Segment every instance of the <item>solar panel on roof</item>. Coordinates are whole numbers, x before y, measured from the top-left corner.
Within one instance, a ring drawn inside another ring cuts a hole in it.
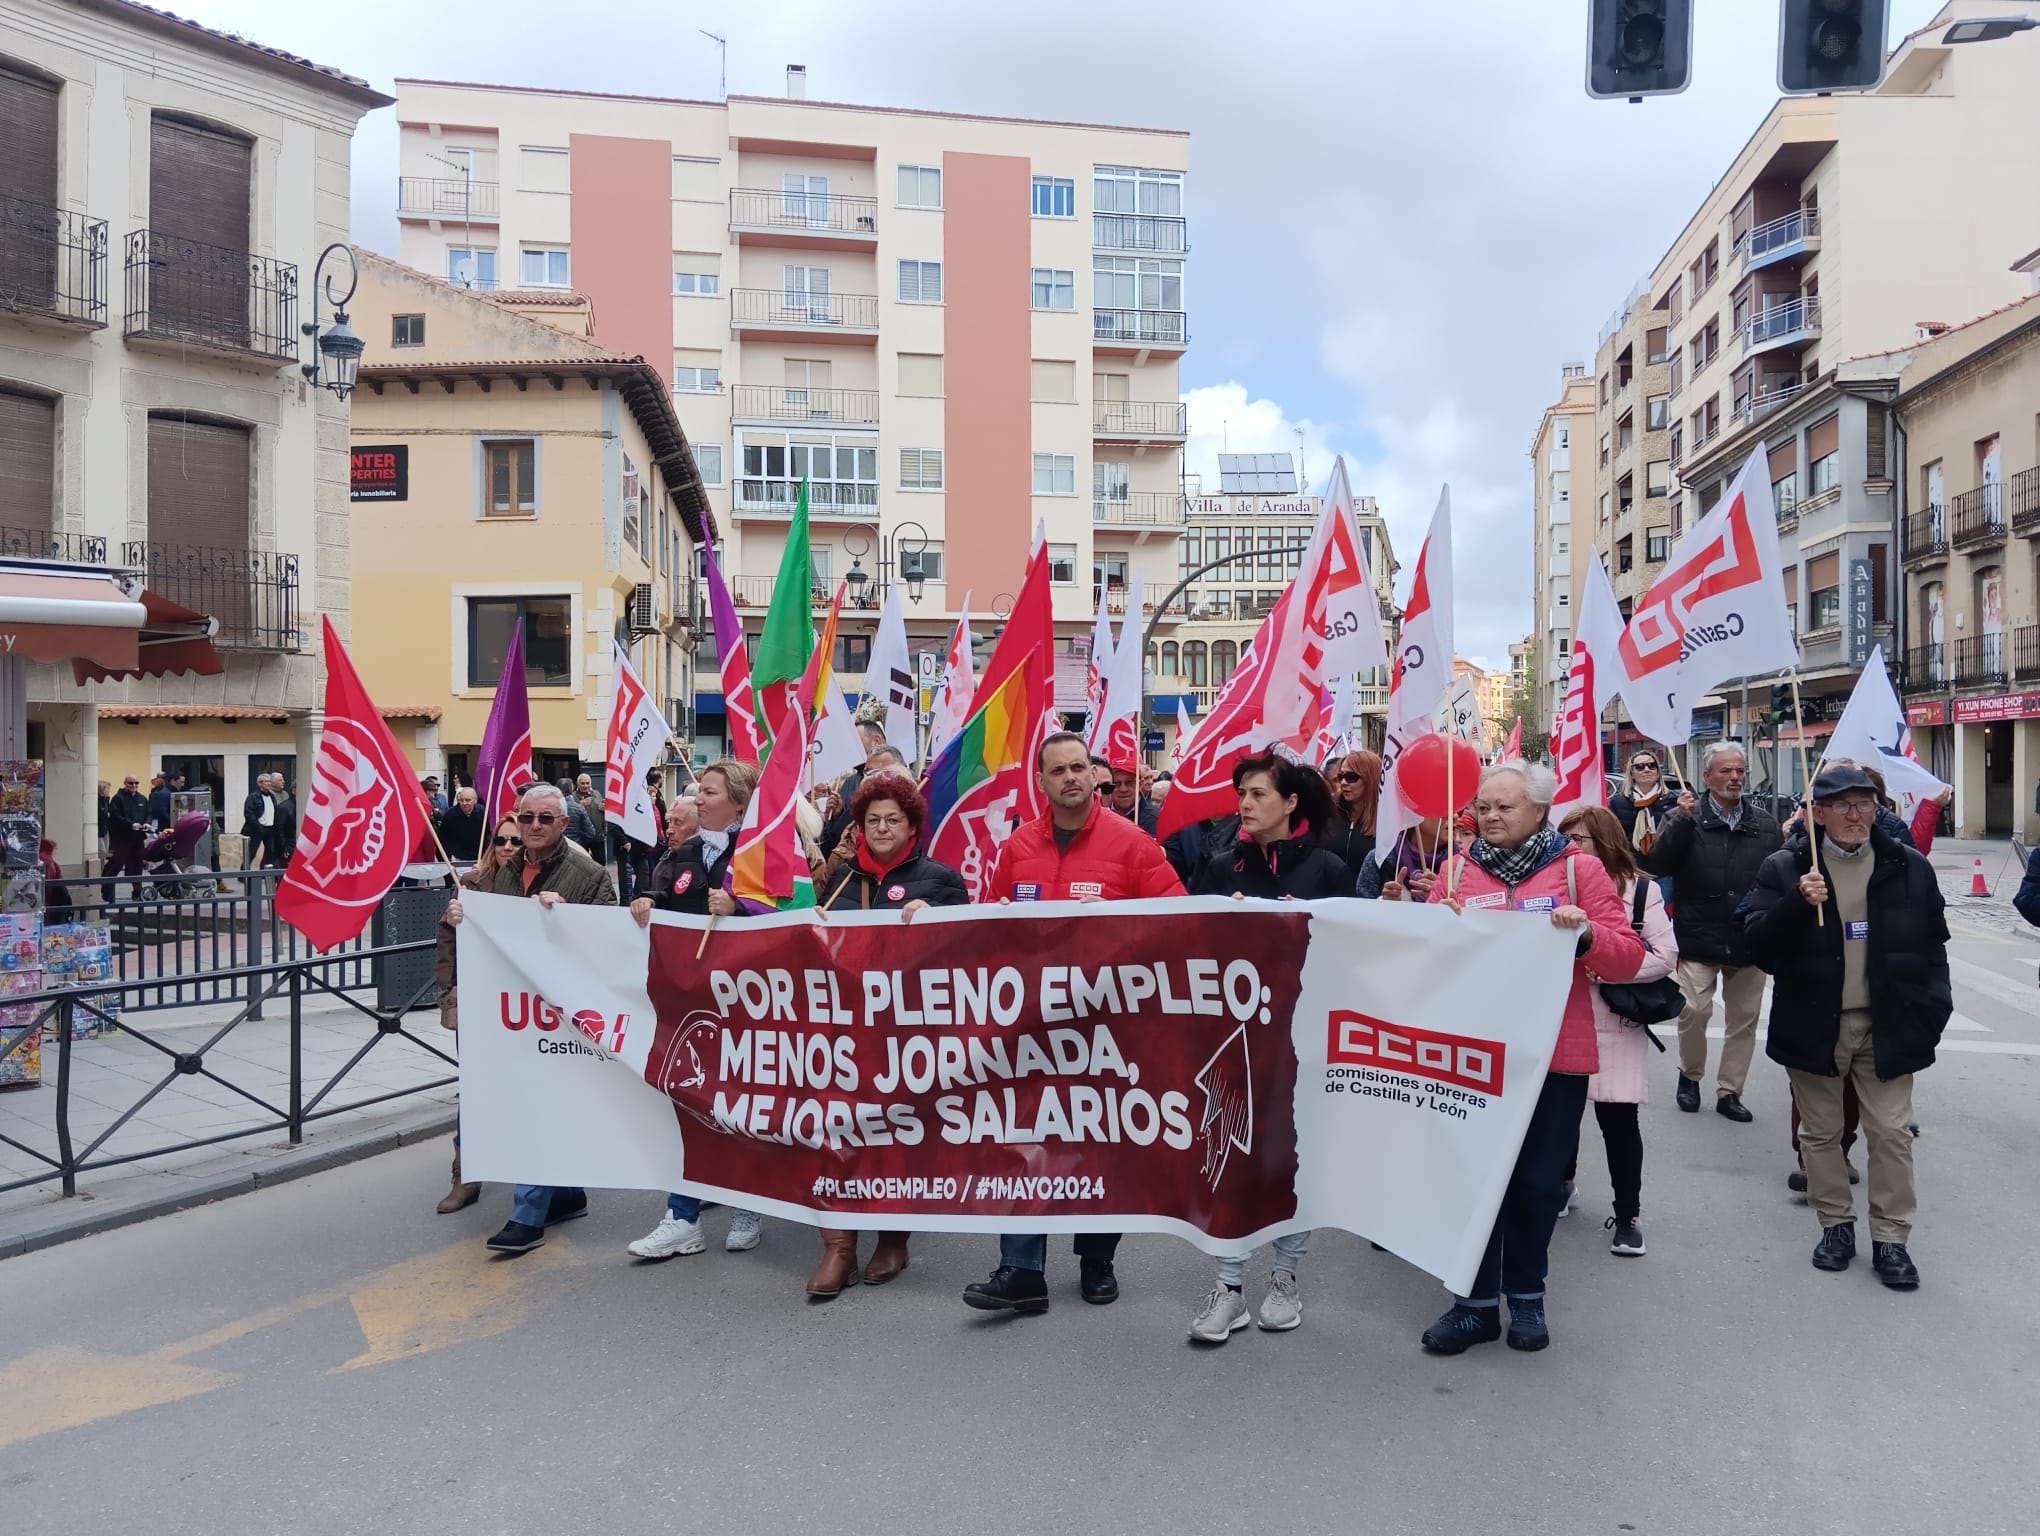
[[[1295,495],[1298,490],[1292,458],[1287,454],[1223,454],[1219,455],[1222,494],[1241,494]]]

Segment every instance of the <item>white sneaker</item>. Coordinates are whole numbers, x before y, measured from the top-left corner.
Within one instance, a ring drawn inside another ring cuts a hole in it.
[[[668,1211],[653,1231],[627,1245],[628,1252],[639,1258],[662,1259],[678,1256],[699,1254],[705,1251],[705,1240],[698,1223],[679,1219]]]
[[[1259,1309],[1257,1321],[1260,1328],[1266,1331],[1288,1331],[1300,1326],[1302,1312],[1296,1278],[1292,1272],[1276,1269],[1271,1274],[1269,1288]]]
[[[762,1235],[761,1218],[757,1213],[741,1209],[733,1210],[732,1220],[725,1242],[725,1250],[732,1253],[748,1251],[758,1246]]]
[[[1214,1344],[1225,1343],[1232,1332],[1246,1328],[1249,1323],[1248,1310],[1242,1293],[1219,1284],[1207,1297],[1189,1329],[1189,1337],[1199,1341]]]

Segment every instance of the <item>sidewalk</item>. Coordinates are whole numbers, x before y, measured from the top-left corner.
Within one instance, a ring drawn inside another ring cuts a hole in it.
[[[74,1151],[81,1156],[130,1107],[157,1090],[89,1159],[94,1162],[248,1129],[245,1137],[80,1173],[77,1197],[63,1198],[59,1179],[0,1194],[0,1258],[278,1182],[452,1130],[457,1090],[453,1083],[415,1093],[405,1091],[457,1075],[456,1069],[401,1033],[379,1038],[375,1019],[326,994],[304,1002],[302,1068],[307,1115],[376,1098],[382,1101],[305,1122],[302,1144],[291,1147],[286,1129],[264,1124],[283,1118],[289,1103],[289,1024],[287,1008],[272,1003],[263,1020],[240,1023],[209,1049],[205,1045],[240,1009],[228,1004],[131,1015],[131,1023],[170,1052],[203,1053],[203,1072],[179,1073],[171,1056],[125,1033],[73,1042],[69,1128]],[[10,1141],[57,1156],[57,1042],[44,1040],[42,1086],[0,1094],[0,1184],[48,1170]],[[453,1056],[455,1036],[439,1027],[436,1009],[407,1014],[403,1030]],[[315,1109],[310,1103],[364,1046],[372,1046]]]
[[[2032,939],[2040,948],[2040,929],[2026,923],[2011,905],[2023,875],[2023,866],[2014,858],[2010,839],[1968,839],[1936,838],[1930,858],[1936,870],[1951,924],[1965,924]],[[1976,859],[1981,858],[1984,880],[1992,894],[1981,898],[1970,896]]]

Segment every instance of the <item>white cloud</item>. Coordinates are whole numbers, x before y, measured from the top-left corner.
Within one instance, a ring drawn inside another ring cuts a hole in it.
[[[1208,494],[1219,487],[1219,454],[1287,454],[1293,459],[1301,454],[1303,475],[1320,491],[1328,478],[1335,449],[1330,428],[1307,418],[1292,419],[1279,403],[1265,398],[1251,398],[1245,385],[1233,380],[1184,392],[1190,432],[1185,452],[1187,472],[1198,477]]]

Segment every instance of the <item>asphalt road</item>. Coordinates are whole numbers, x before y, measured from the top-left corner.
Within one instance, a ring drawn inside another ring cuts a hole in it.
[[[1608,1189],[1589,1121],[1582,1211],[1562,1222],[1553,1247],[1551,1351],[1527,1357],[1490,1345],[1454,1361],[1424,1357],[1416,1335],[1445,1302],[1437,1283],[1350,1235],[1321,1232],[1303,1273],[1304,1327],[1286,1336],[1247,1331],[1216,1351],[1188,1345],[1184,1327],[1210,1279],[1208,1262],[1170,1238],[1131,1237],[1120,1251],[1125,1298],[1108,1309],[1080,1304],[1065,1240],[1051,1258],[1052,1311],[1038,1318],[986,1319],[956,1299],[994,1260],[990,1238],[921,1238],[899,1283],[810,1306],[801,1291],[817,1247],[807,1230],[770,1222],[760,1250],[639,1265],[622,1248],[657,1218],[657,1197],[612,1191],[525,1260],[491,1260],[481,1242],[507,1215],[504,1189],[455,1218],[431,1214],[445,1181],[445,1143],[412,1148],[270,1191],[0,1263],[0,1528],[45,1536],[593,1532],[712,1530],[1439,1533],[2030,1532],[2040,1527],[2040,1343],[2029,1301],[2040,1236],[2040,1003],[2031,938],[1966,929],[1955,947],[1959,1019],[1941,1063],[1918,1083],[1921,1291],[1886,1293],[1863,1263],[1841,1277],[1812,1270],[1813,1216],[1786,1190],[1784,1075],[1759,1057],[1750,1127],[1672,1109],[1670,1058],[1660,1058],[1646,1115],[1645,1259],[1611,1258],[1600,1226]]]

